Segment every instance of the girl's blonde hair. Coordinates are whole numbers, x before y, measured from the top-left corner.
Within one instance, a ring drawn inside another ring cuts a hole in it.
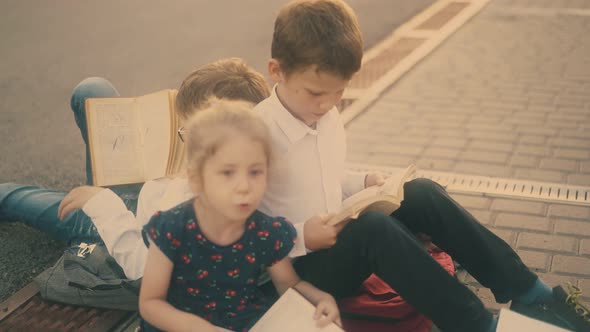
[[[187,132],[187,170],[189,177],[197,176],[201,177],[203,164],[212,156],[213,156],[229,137],[233,135],[243,135],[261,144],[267,159],[267,166],[270,162],[271,156],[271,140],[269,131],[263,120],[252,111],[253,104],[243,101],[231,101],[214,99],[209,101],[209,105],[202,110],[196,113],[188,119]]]

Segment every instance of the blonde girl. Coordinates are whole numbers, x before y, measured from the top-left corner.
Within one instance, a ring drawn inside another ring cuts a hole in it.
[[[263,271],[267,269],[279,295],[292,286],[317,305],[315,316],[320,326],[332,321],[339,321],[339,313],[334,299],[329,295],[300,280],[287,256],[294,244],[296,232],[286,219],[270,217],[256,210],[266,189],[268,168],[271,157],[270,136],[265,124],[251,110],[251,105],[243,102],[214,101],[208,109],[198,112],[189,122],[187,129],[187,172],[190,186],[196,197],[166,211],[156,213],[144,228],[144,237],[149,238],[149,249],[139,300],[141,319],[140,330],[195,331],[218,331],[216,326],[236,331],[246,331],[261,317],[269,305],[258,289],[255,282]]]

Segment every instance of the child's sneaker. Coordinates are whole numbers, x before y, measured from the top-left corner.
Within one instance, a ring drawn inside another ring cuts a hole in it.
[[[590,310],[580,302],[581,292],[579,288],[568,283],[567,287],[568,291],[566,292],[563,287],[559,286],[553,288],[553,301],[544,303],[524,304],[513,302],[510,309],[514,311],[530,317],[536,319],[561,327],[578,332],[590,332]]]

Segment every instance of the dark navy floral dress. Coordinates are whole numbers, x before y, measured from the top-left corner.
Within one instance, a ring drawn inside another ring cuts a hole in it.
[[[283,218],[272,218],[256,210],[248,219],[245,231],[239,240],[230,245],[222,246],[210,242],[200,230],[192,204],[194,200],[189,200],[167,211],[156,213],[143,228],[143,235],[153,241],[158,247],[174,264],[167,299],[177,309],[193,313],[211,322],[212,324],[236,331],[246,331],[258,320],[269,307],[255,283],[266,267],[270,266],[286,257],[292,248],[296,239],[296,232],[292,225]],[[142,319],[139,330],[144,331],[159,331]]]

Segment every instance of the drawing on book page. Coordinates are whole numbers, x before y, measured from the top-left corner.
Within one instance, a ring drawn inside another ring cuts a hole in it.
[[[103,171],[102,177],[112,179],[127,179],[143,173],[140,152],[138,148],[137,132],[133,125],[136,121],[135,116],[135,112],[128,112],[130,105],[110,103],[96,104],[97,111],[95,114],[97,118],[98,128],[99,151],[95,159],[97,164],[97,168]]]

